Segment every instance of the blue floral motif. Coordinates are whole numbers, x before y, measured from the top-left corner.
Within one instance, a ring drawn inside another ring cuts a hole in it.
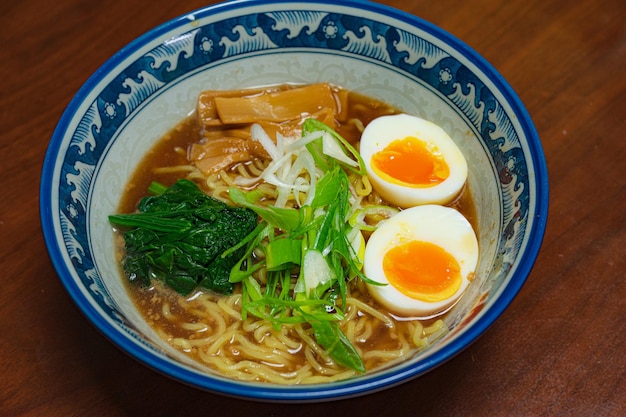
[[[122,317],[102,299],[103,286],[94,284],[92,255],[89,251],[85,211],[95,168],[105,148],[123,123],[143,102],[168,85],[189,73],[228,58],[280,48],[296,48],[313,51],[323,49],[337,50],[385,63],[411,75],[449,99],[480,133],[493,158],[505,195],[505,235],[500,243],[500,252],[518,253],[529,210],[529,181],[526,163],[510,121],[487,86],[464,65],[437,46],[422,38],[389,25],[359,16],[316,11],[289,10],[280,12],[251,14],[226,19],[194,28],[156,47],[121,70],[102,90],[81,119],[65,155],[61,170],[62,183],[59,189],[59,209],[66,249],[86,288],[94,288],[95,299],[115,317]]]
[[[444,85],[445,85],[452,81],[453,79],[452,73],[451,73],[450,69],[446,68],[444,68],[439,71],[439,82]]]
[[[117,112],[116,107],[114,104],[110,103],[106,103],[104,106],[104,115],[109,118],[113,119],[117,116]]]
[[[213,40],[206,37],[205,37],[201,39],[199,47],[202,52],[206,54],[210,54],[212,52],[213,48]]]
[[[323,30],[325,34],[326,38],[335,38],[337,35],[339,31],[337,27],[334,23],[335,22],[330,21],[324,26]]]

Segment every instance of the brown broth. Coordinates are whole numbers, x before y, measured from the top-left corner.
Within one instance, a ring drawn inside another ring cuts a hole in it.
[[[186,149],[193,143],[198,142],[201,138],[195,116],[191,116],[186,118],[160,139],[147,153],[139,163],[124,190],[118,209],[119,213],[130,213],[136,211],[139,201],[147,195],[147,190],[151,182],[157,181],[167,186],[172,185],[181,175],[177,173],[156,173],[154,168],[182,165],[187,165]]]

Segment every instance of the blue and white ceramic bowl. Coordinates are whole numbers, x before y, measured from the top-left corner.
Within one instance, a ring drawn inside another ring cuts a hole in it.
[[[480,336],[506,308],[522,286],[537,256],[545,228],[548,202],[547,172],[540,141],[526,110],[509,85],[485,60],[456,38],[417,17],[378,4],[354,0],[299,2],[253,0],[218,4],[172,20],[142,36],[113,56],[86,82],[69,105],[51,139],[43,169],[41,187],[41,219],[50,256],[65,287],[80,309],[112,342],[144,364],[189,385],[232,396],[264,400],[317,401],[360,395],[387,388],[417,377],[453,357]],[[384,100],[409,113],[431,120],[445,128],[461,148],[469,162],[469,184],[477,205],[481,254],[476,283],[446,319],[452,331],[432,348],[393,368],[333,384],[285,386],[232,381],[201,369],[164,343],[139,315],[126,292],[115,261],[113,235],[106,216],[116,211],[124,185],[141,157],[165,133],[193,110],[198,92],[205,89],[232,89],[279,83],[309,83],[325,81]]]

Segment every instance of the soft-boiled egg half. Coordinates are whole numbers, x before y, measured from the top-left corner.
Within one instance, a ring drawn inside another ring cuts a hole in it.
[[[466,160],[458,147],[443,129],[432,122],[406,114],[398,114],[379,117],[370,122],[363,131],[360,143],[360,153],[366,166],[368,176],[375,190],[389,202],[403,208],[424,204],[448,204],[458,196],[463,188],[467,178],[468,169]]]
[[[363,266],[365,275],[371,280],[384,285],[367,284],[370,294],[380,303],[394,313],[400,316],[416,318],[434,317],[445,312],[457,302],[473,279],[478,260],[478,244],[476,236],[470,223],[463,215],[453,208],[437,205],[422,205],[403,210],[380,225],[370,236],[365,249]]]

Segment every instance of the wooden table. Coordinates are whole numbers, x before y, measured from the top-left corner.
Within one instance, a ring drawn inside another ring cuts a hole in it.
[[[542,250],[527,283],[507,311],[476,343],[452,360],[427,375],[393,389],[355,399],[307,405],[266,404],[227,398],[193,389],[154,372],[123,354],[88,323],[64,290],[47,255],[39,223],[38,190],[42,161],[50,136],[66,105],[86,79],[117,50],[157,24],[206,5],[206,0],[168,1],[13,0],[3,2],[0,19],[0,274],[0,416],[199,416],[411,416],[626,416],[626,132],[626,2],[622,0],[472,0],[464,1],[388,0],[384,2],[427,19],[462,39],[492,63],[512,85],[528,108],[542,139],[550,174],[551,197],[550,216]]]

